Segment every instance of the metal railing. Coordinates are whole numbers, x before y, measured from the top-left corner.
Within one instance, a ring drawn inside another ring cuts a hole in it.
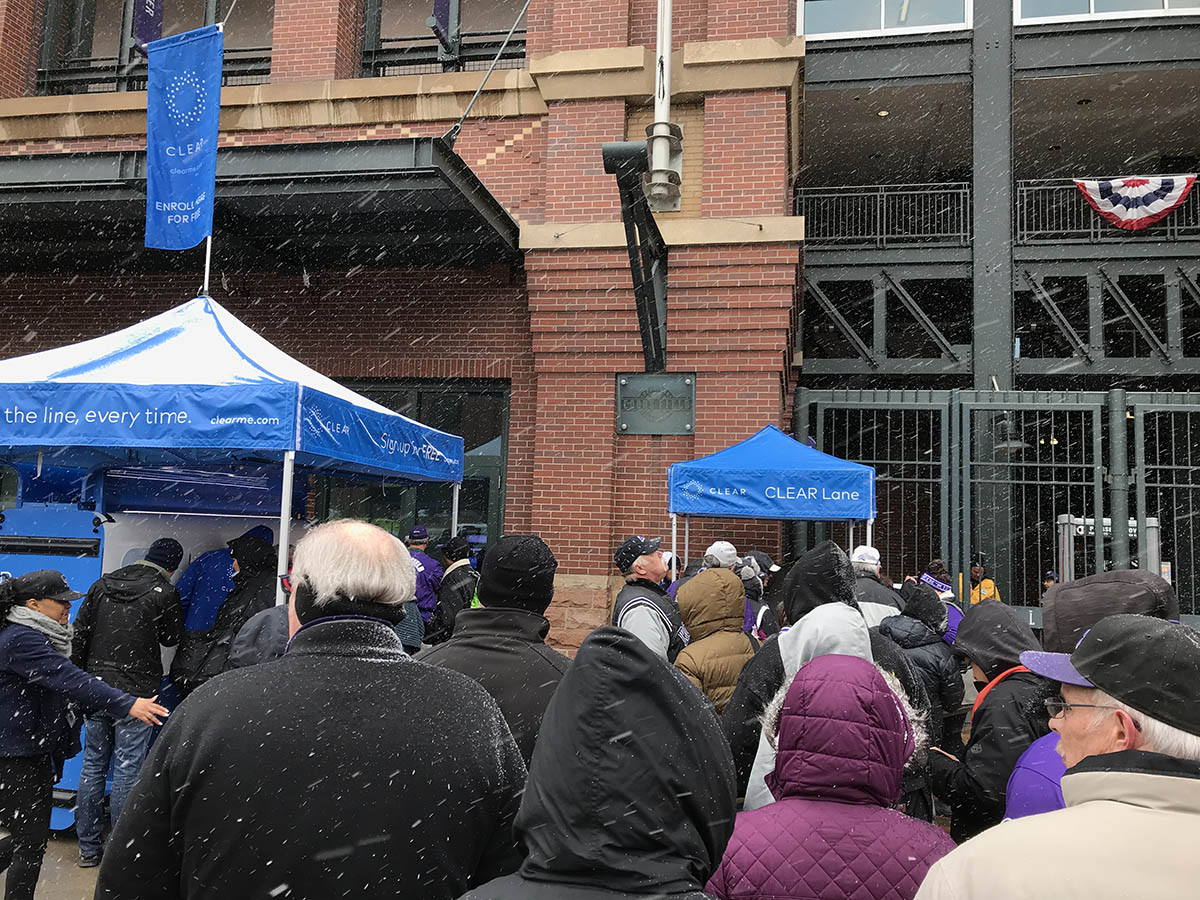
[[[57,95],[145,90],[147,85],[147,68],[145,60],[139,57],[120,70],[117,57],[81,58],[67,61],[62,66],[38,70],[37,92],[41,95]],[[271,46],[235,49],[226,49],[222,75],[222,84],[228,86],[266,83],[269,79],[271,64]]]
[[[970,184],[960,183],[813,187],[798,189],[795,200],[796,214],[805,216],[806,244],[811,247],[886,248],[936,245],[969,246],[971,239],[971,207]]]
[[[439,43],[436,38],[431,35],[381,39],[379,48],[364,48],[362,60],[362,77],[440,73],[449,69],[453,65],[441,59]],[[487,69],[507,35],[506,31],[463,33],[458,68],[468,71]],[[515,31],[497,66],[498,69],[520,69],[526,66],[526,31]]]
[[[1015,195],[1016,219],[1016,240],[1018,244],[1103,243],[1115,242],[1200,240],[1200,192],[1193,190],[1181,206],[1164,219],[1140,231],[1128,231],[1115,227],[1100,217],[1089,205],[1078,188],[1071,180],[1018,180]]]

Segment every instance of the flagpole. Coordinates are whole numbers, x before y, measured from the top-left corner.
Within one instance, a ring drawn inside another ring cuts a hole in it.
[[[206,239],[205,264],[204,270],[203,285],[201,291],[201,296],[209,297],[210,272],[211,264],[212,238],[211,233]]]

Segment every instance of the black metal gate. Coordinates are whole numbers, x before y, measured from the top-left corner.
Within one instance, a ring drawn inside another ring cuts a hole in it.
[[[797,432],[808,431],[823,451],[872,465],[877,471],[878,516],[873,535],[888,575],[895,579],[922,571],[932,559],[940,557],[962,583],[973,559],[981,557],[1003,600],[1015,606],[1037,606],[1044,573],[1057,568],[1057,519],[1065,514],[1096,523],[1074,544],[1074,572],[1058,574],[1074,578],[1148,559],[1146,518],[1159,519],[1163,573],[1174,582],[1187,618],[1199,613],[1195,600],[1200,572],[1200,394],[1128,394],[1124,392],[803,391],[797,396]],[[811,542],[827,534],[828,528],[817,525],[806,528],[801,539]]]

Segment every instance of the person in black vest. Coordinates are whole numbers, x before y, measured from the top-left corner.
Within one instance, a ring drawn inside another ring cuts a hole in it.
[[[503,536],[487,555],[478,588],[481,607],[459,612],[453,637],[416,656],[421,662],[453,669],[476,680],[496,700],[528,766],[547,705],[572,661],[544,643],[551,626],[544,614],[553,597],[557,562],[549,547],[535,534],[517,534]],[[448,570],[442,586],[444,590],[456,570]]]
[[[660,548],[661,538],[650,539],[634,535],[623,542],[614,555],[615,563],[628,582],[618,595],[614,605],[612,624],[631,632],[657,654],[672,663],[690,640],[690,636],[681,618],[676,601],[660,585],[667,571]]]

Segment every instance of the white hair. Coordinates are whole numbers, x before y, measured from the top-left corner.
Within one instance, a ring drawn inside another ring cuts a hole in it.
[[[412,558],[402,541],[380,528],[359,520],[345,519],[322,524],[309,531],[296,546],[292,573],[295,580],[306,579],[314,591],[316,605],[327,603],[336,595],[389,605],[401,604],[415,598],[415,570]]]
[[[852,566],[856,572],[859,572],[878,575],[880,569],[879,565],[863,561],[852,561]]]
[[[1089,701],[1100,707],[1112,707],[1125,712],[1140,726],[1138,749],[1195,762],[1200,762],[1200,736],[1191,734],[1138,711],[1099,689],[1092,689]],[[1108,710],[1095,708],[1093,722],[1098,725]]]

